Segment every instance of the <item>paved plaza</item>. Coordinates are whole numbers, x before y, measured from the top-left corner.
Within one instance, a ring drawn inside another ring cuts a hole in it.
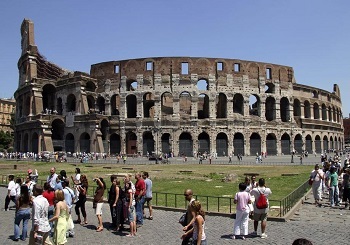
[[[329,203],[325,201],[322,207],[316,207],[312,204],[313,200],[312,195],[308,195],[303,205],[288,222],[275,222],[269,221],[266,232],[269,238],[265,239],[248,236],[245,241],[237,239],[231,240],[234,219],[226,217],[214,216],[207,216],[206,221],[206,231],[208,244],[291,244],[297,238],[303,237],[312,240],[314,244],[346,244],[350,237],[350,210],[345,210],[341,208],[330,208]],[[154,220],[145,220],[144,226],[138,229],[138,236],[133,238],[126,237],[127,231],[120,233],[111,232],[107,229],[110,220],[109,207],[105,204],[103,210],[103,219],[105,226],[104,232],[95,232],[95,227],[97,220],[93,214],[92,203],[86,202],[89,224],[85,226],[76,225],[75,230],[76,234],[74,238],[69,238],[67,244],[84,244],[88,243],[92,244],[140,244],[149,245],[158,244],[181,244],[181,226],[177,222],[182,213],[171,211],[166,211],[158,209],[154,210]],[[28,238],[26,242],[20,241],[16,242],[12,240],[13,230],[14,210],[8,211],[1,211],[1,226],[0,230],[1,238],[0,244],[28,244]],[[0,188],[1,205],[3,206],[6,193],[6,188]],[[253,222],[249,220],[249,232],[253,231]],[[74,213],[73,219],[77,218]],[[29,224],[29,229],[31,228],[31,224]],[[260,234],[260,228],[257,233]]]

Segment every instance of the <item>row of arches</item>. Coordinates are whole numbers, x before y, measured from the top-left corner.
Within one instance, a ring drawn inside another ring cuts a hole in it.
[[[342,114],[341,109],[334,106],[328,105],[327,107],[325,103],[320,104],[316,102],[315,101],[312,105],[308,100],[305,100],[302,105],[299,99],[294,99],[294,116],[302,116],[305,118],[310,118],[328,121],[332,121],[339,122],[342,118]],[[302,109],[303,106],[303,111]]]

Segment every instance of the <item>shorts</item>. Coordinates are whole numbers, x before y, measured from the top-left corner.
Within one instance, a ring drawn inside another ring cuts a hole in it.
[[[97,203],[96,206],[95,211],[95,215],[102,215],[102,211],[103,203]]]
[[[254,221],[266,221],[267,219],[267,213],[263,213],[259,214],[260,213],[254,213],[253,218]]]
[[[152,197],[148,198],[145,198],[145,204],[146,202],[148,206],[152,206]]]
[[[136,207],[132,206],[128,208],[128,216],[129,222],[134,222],[135,220],[135,208]]]

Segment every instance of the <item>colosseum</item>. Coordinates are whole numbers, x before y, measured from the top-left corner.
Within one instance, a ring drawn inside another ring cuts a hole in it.
[[[15,150],[25,152],[56,151],[79,152],[101,152],[111,154],[136,154],[145,155],[152,152],[191,156],[197,152],[216,153],[219,157],[231,154],[254,155],[261,152],[266,152],[271,155],[291,154],[292,151],[300,152],[306,150],[311,153],[319,153],[332,149],[342,149],[344,140],[340,91],[338,85],[334,84],[332,92],[306,85],[298,84],[295,79],[293,68],[288,66],[236,59],[181,57],[167,57],[145,58],[104,62],[91,65],[90,74],[82,72],[65,70],[50,62],[39,52],[34,40],[34,23],[26,19],[21,24],[22,52],[18,62],[19,76],[19,84],[15,93],[16,107]]]

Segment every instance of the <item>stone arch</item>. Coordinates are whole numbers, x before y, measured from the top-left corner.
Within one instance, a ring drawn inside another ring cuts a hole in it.
[[[81,134],[80,139],[80,152],[85,153],[90,153],[90,135],[87,133],[85,132]]]
[[[32,135],[31,140],[32,149],[30,150],[34,153],[38,153],[39,151],[39,137],[37,133],[35,131]]]
[[[136,80],[127,80],[126,83],[126,91],[136,91],[138,87],[138,84]]]
[[[169,133],[164,133],[161,137],[161,145],[162,153],[168,153],[172,152],[171,147],[171,142],[170,144],[171,137]]]
[[[130,155],[139,153],[138,152],[137,145],[137,136],[134,132],[128,131],[126,134],[126,139],[125,137],[126,143],[126,154]]]
[[[292,151],[291,146],[291,140],[290,136],[286,133],[284,133],[281,137],[281,152],[283,155],[287,155],[291,154]]]
[[[315,138],[315,152],[318,153],[322,153],[321,140],[320,136],[318,135],[316,135]]]
[[[301,154],[303,150],[303,142],[301,134],[296,134],[294,138],[294,149],[296,152]]]
[[[143,95],[143,104],[144,114],[144,118],[154,118],[155,111],[154,104],[155,106],[154,95],[152,93],[148,92]]]
[[[260,99],[258,95],[254,94],[252,94],[251,96],[250,94],[249,101],[249,114],[251,115],[260,116],[261,111],[260,110]]]
[[[310,103],[307,99],[305,102],[304,100],[304,117],[307,118],[311,118],[311,110]]]
[[[47,109],[53,111],[55,110],[56,90],[55,86],[51,84],[47,84],[43,86],[42,97],[43,105],[43,109],[45,110]]]
[[[209,118],[209,98],[207,94],[200,94],[198,97],[197,114],[198,119],[204,119]]]
[[[131,94],[126,97],[127,116],[127,118],[136,118],[137,116],[137,99],[135,95]]]
[[[323,150],[324,152],[328,152],[329,148],[329,144],[328,137],[325,135],[323,138]]]
[[[313,105],[314,120],[315,119],[320,119],[320,112],[318,103],[315,102]]]
[[[298,99],[294,99],[293,106],[293,115],[296,116],[301,116],[301,105],[299,100]]]
[[[335,106],[333,106],[333,111],[332,109],[333,113],[333,120],[335,123],[337,118]]]
[[[185,91],[179,95],[180,111],[180,117],[183,118],[189,118],[191,114],[192,106],[191,107],[192,99],[191,95],[189,92]]]
[[[87,99],[88,107],[90,113],[94,113],[95,111],[95,98],[91,95],[87,95]]]
[[[198,80],[197,85],[197,90],[207,90],[208,92],[209,88],[209,81],[208,83],[207,79],[204,79],[202,78]]]
[[[52,140],[63,140],[65,125],[65,123],[60,119],[54,119],[51,124],[52,130],[52,134],[51,136]],[[61,151],[63,150],[59,150],[57,151]]]
[[[243,94],[238,93],[234,95],[233,100],[233,112],[236,113],[243,115],[244,115],[244,99],[242,95]]]
[[[183,132],[179,137],[179,155],[184,156],[193,156],[193,142],[191,134],[188,132]]]
[[[170,92],[166,92],[161,95],[161,109],[162,115],[172,115],[173,113],[173,96]]]
[[[329,147],[332,151],[334,149],[334,145],[333,136],[330,136],[329,143]]]
[[[282,97],[280,101],[280,109],[281,121],[284,122],[288,122],[290,121],[290,117],[289,102],[288,98],[284,97]]]
[[[91,81],[87,81],[86,83],[85,90],[88,92],[95,92],[96,88],[96,87],[95,83]]]
[[[223,93],[219,93],[217,100],[216,106],[217,112],[217,118],[227,118],[227,96]]]
[[[117,155],[121,153],[121,139],[119,134],[114,133],[110,135],[110,154],[115,154]]]
[[[23,147],[23,151],[25,152],[29,152],[29,144],[30,146],[29,138],[29,134],[27,133],[24,134]]]
[[[332,119],[332,110],[330,105],[328,108],[328,121],[330,121],[331,123]]]
[[[218,156],[227,156],[228,154],[228,138],[226,134],[226,133],[221,132],[217,134],[216,139],[216,151]]]
[[[58,98],[57,99],[57,104],[56,109],[57,107],[57,113],[58,115],[62,115],[63,113],[63,105],[62,98],[60,97]]]
[[[203,153],[205,152],[210,153],[210,139],[209,135],[205,132],[203,132],[198,135],[198,153],[204,154]]]
[[[272,133],[269,133],[266,137],[266,148],[267,154],[271,156],[272,155],[277,155],[277,144],[276,135]]]
[[[327,120],[327,109],[325,104],[323,102],[322,107],[322,120]]]
[[[307,152],[312,154],[313,151],[312,146],[312,139],[311,135],[308,134],[305,138],[305,142],[306,146],[305,144],[305,149]]]
[[[276,103],[275,98],[271,97],[267,97],[265,104],[265,117],[267,121],[272,121],[276,119]]]
[[[65,138],[65,151],[67,152],[74,153],[75,151],[75,138],[73,134],[72,133],[68,133]]]
[[[240,154],[243,156],[245,155],[245,151],[244,147],[245,143],[244,136],[242,133],[235,133],[234,136],[233,143],[234,151],[234,155],[236,156]]]
[[[74,94],[69,94],[67,97],[67,101],[66,112],[75,112],[76,110],[76,98]]]
[[[120,104],[120,96],[118,94],[114,94],[113,96],[112,94],[111,101],[111,114],[114,115],[120,115],[120,110],[119,112]]]
[[[312,98],[313,98],[317,99],[318,97],[318,92],[315,90],[314,89],[311,93]]]
[[[153,135],[151,131],[145,131],[142,136],[143,148],[143,155],[147,155],[147,151],[149,155],[152,155],[155,151],[155,140]]]
[[[275,85],[274,84],[269,82],[270,83],[266,83],[265,86],[265,93],[273,93],[274,95],[275,91]]]
[[[250,155],[252,155],[252,156],[257,154],[260,155],[261,153],[261,138],[259,134],[257,133],[252,133],[250,137]]]
[[[103,141],[108,140],[108,136],[110,128],[108,120],[104,119],[103,119],[100,124],[100,130],[102,134],[102,139]]]
[[[101,114],[105,114],[105,101],[104,97],[100,96],[97,98],[97,104],[98,112]]]

